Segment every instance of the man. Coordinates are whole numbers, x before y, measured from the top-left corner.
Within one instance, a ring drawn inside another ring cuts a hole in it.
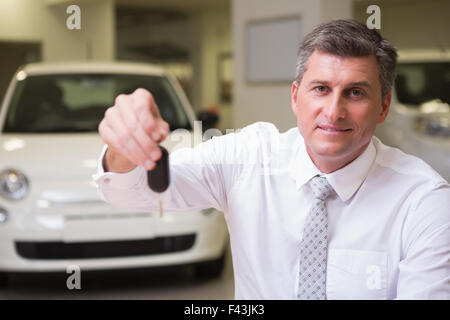
[[[224,211],[230,235],[237,299],[450,299],[450,185],[421,160],[384,145],[373,135],[376,125],[382,123],[388,114],[396,63],[396,50],[375,31],[351,20],[336,20],[318,27],[306,37],[299,49],[295,81],[292,85],[292,109],[297,118],[298,127],[280,134],[272,124],[259,122],[246,127],[239,132],[212,139],[192,149],[181,149],[171,154],[171,186],[163,195],[164,209],[178,211],[213,207]],[[152,170],[160,154],[156,144],[167,136],[167,125],[161,118],[150,93],[140,89],[130,95],[118,97],[114,106],[108,109],[98,131],[108,146],[102,156],[96,181],[105,200],[118,206],[157,211],[156,197],[146,184],[145,169]]]

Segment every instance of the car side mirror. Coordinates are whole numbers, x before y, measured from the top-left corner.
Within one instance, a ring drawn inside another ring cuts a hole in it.
[[[219,121],[219,116],[217,113],[209,111],[203,110],[205,111],[199,111],[197,115],[198,120],[202,122],[202,126],[203,132],[207,130],[212,128],[216,128]]]

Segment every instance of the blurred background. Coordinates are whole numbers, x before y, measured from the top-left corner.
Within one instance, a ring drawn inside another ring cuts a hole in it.
[[[337,18],[351,18],[364,23],[372,14],[365,11],[371,4],[380,7],[381,33],[395,45],[400,52],[398,74],[389,118],[375,133],[384,142],[421,157],[436,169],[445,179],[450,180],[450,19],[450,0],[387,0],[383,1],[349,0],[86,0],[0,0],[0,75],[1,127],[0,172],[4,177],[0,185],[9,194],[30,188],[32,195],[15,201],[0,196],[0,236],[5,241],[41,239],[46,230],[32,227],[35,233],[21,236],[25,218],[20,211],[35,212],[35,202],[42,199],[42,194],[32,182],[33,174],[27,174],[27,164],[9,152],[30,143],[18,127],[10,110],[21,104],[16,84],[10,86],[13,80],[19,83],[36,72],[72,73],[77,63],[92,62],[106,63],[127,62],[150,64],[172,75],[175,81],[172,85],[180,98],[173,98],[174,92],[168,94],[177,106],[173,110],[185,110],[173,123],[189,122],[196,118],[212,120],[211,125],[225,133],[226,129],[240,128],[256,121],[273,122],[281,132],[297,125],[290,106],[290,88],[294,75],[297,45],[318,24]],[[0,285],[0,298],[78,298],[209,299],[230,299],[234,297],[232,258],[228,250],[214,277],[197,278],[188,271],[169,273],[165,269],[134,272],[134,276],[92,276],[82,290],[67,290],[66,275],[60,279],[15,275],[25,270],[38,272],[62,270],[62,263],[56,269],[40,267],[39,260],[29,268],[15,267],[6,261],[13,258],[6,245],[0,246]],[[66,23],[72,14],[65,10],[74,4],[80,7],[80,29],[69,30]],[[91,156],[83,161],[91,161],[87,167],[91,174],[95,172],[95,162],[101,151],[101,143],[97,143]],[[28,63],[57,63],[58,68],[28,69],[21,73],[20,68]],[[88,87],[101,82],[83,79],[80,86]],[[39,156],[34,161],[33,168],[47,160]],[[37,90],[42,95],[51,95],[49,87]],[[100,121],[104,109],[99,108],[96,121]],[[19,202],[33,199],[27,207]],[[65,191],[63,182],[54,188]],[[167,117],[175,116],[176,111],[168,112]],[[30,128],[27,122],[22,122],[22,127]],[[83,144],[84,138],[72,141]],[[35,153],[42,152],[43,148],[35,148]],[[15,221],[14,215],[21,217],[20,222]],[[183,124],[174,127],[191,128]],[[135,86],[140,82],[126,82]],[[40,131],[27,131],[29,135]],[[149,71],[154,77],[157,71]]]

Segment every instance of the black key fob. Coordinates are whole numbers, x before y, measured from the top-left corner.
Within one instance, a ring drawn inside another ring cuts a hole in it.
[[[169,154],[167,150],[162,146],[158,146],[161,150],[162,154],[161,158],[156,162],[156,166],[153,170],[147,171],[147,178],[148,184],[151,190],[159,193],[163,192],[168,188],[170,183],[169,160]]]

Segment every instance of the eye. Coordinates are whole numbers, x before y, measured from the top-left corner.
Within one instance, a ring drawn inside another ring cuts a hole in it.
[[[355,88],[350,90],[350,95],[354,97],[360,97],[364,95],[362,91],[362,90]]]
[[[314,92],[315,91],[319,93],[322,94],[327,92],[327,87],[325,86],[318,86],[314,88]]]

